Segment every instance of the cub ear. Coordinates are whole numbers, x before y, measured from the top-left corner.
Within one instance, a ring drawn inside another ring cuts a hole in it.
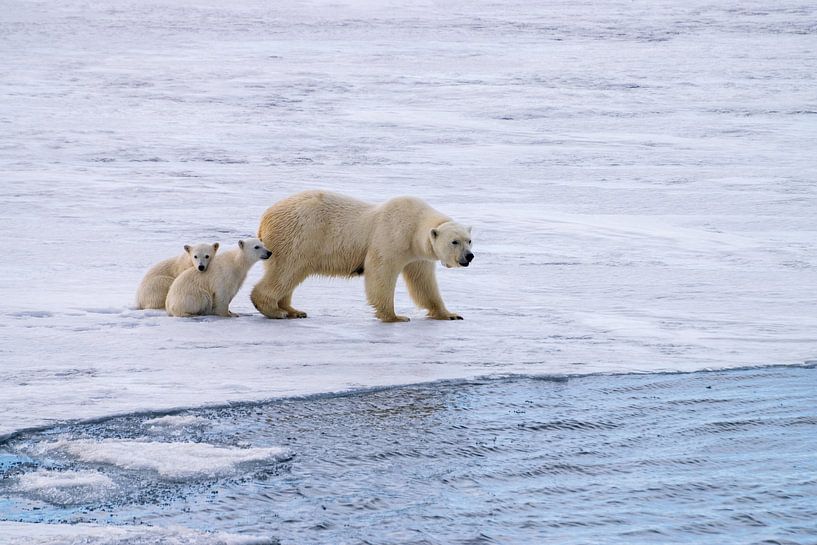
[[[184,245],[184,250],[188,253],[189,253],[191,248],[190,245],[186,245],[188,244]]]
[[[467,228],[468,233],[471,234],[472,230],[472,228],[473,227],[469,226]]]
[[[219,244],[220,243],[216,242],[213,244],[213,248],[214,252],[218,250],[219,246]]]
[[[430,232],[431,237],[432,239],[436,239],[439,235],[439,231],[435,228],[432,228]]]
[[[243,240],[239,240],[238,243],[239,248],[243,250],[245,245]]]

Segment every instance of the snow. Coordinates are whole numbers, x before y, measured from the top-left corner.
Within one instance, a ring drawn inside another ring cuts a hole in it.
[[[116,488],[115,484],[108,476],[96,471],[60,471],[41,469],[34,472],[21,475],[15,488],[20,491],[27,492],[39,499],[54,504],[62,505],[87,503],[103,499],[107,493]]]
[[[176,442],[161,442],[130,440],[77,440],[61,439],[40,446],[41,452],[66,454],[77,460],[92,463],[110,464],[125,469],[154,471],[163,479],[178,481],[206,478],[216,478],[232,475],[238,466],[243,464],[282,460],[288,456],[286,450],[278,447],[261,447],[245,448],[218,446],[204,443]]]
[[[61,421],[410,383],[509,373],[552,374],[677,371],[802,362],[816,357],[817,333],[816,216],[814,5],[794,1],[752,1],[726,6],[704,2],[424,2],[137,2],[68,2],[19,1],[5,6],[0,19],[0,238],[6,254],[0,267],[0,436]],[[242,317],[183,320],[131,309],[137,285],[147,268],[191,242],[217,240],[227,244],[254,234],[263,209],[291,193],[321,187],[376,202],[401,194],[414,194],[474,229],[475,262],[467,270],[438,270],[441,290],[449,308],[465,316],[462,322],[426,322],[399,285],[396,309],[413,317],[409,324],[380,324],[366,306],[361,280],[310,279],[295,292],[294,305],[310,313],[308,320],[270,321],[256,313],[247,297],[262,271],[257,265],[231,307]]]

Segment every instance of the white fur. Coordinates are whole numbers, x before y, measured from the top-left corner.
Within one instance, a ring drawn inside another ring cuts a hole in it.
[[[149,269],[142,280],[137,291],[136,304],[136,309],[164,309],[167,294],[174,280],[186,270],[192,268],[206,271],[220,244],[199,243],[197,244],[184,246],[185,252],[176,257],[163,260]]]
[[[434,260],[448,267],[467,266],[472,257],[470,229],[457,224],[419,199],[411,197],[398,197],[379,205],[368,204],[345,196],[323,191],[308,191],[294,195],[275,204],[263,214],[259,230],[259,237],[274,255],[266,264],[266,274],[253,290],[252,300],[257,309],[269,318],[306,317],[306,313],[290,306],[293,290],[309,275],[342,276],[364,275],[368,303],[374,307],[378,318],[387,322],[408,321],[407,317],[394,314],[394,292],[398,276],[402,273],[410,294],[417,305],[428,310],[428,316],[437,319],[462,319],[458,315],[447,310],[439,293],[435,276]]]
[[[239,240],[238,246],[216,256],[205,273],[199,273],[193,269],[183,272],[173,283],[167,295],[166,306],[169,315],[181,317],[199,315],[217,315],[227,317],[238,316],[229,310],[230,303],[241,287],[251,266],[260,259],[267,259],[271,254],[258,239]]]

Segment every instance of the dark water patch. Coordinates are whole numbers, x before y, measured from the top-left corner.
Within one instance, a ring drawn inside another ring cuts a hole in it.
[[[613,429],[619,425],[611,422],[586,422],[574,420],[556,420],[558,421],[525,423],[517,425],[519,428],[532,431],[553,430],[570,430],[574,431],[585,430],[590,430]]]
[[[781,535],[795,543],[808,543],[817,530],[817,480],[817,410],[813,401],[817,375],[812,368],[796,367],[682,374],[594,376],[565,379],[513,377],[421,385],[176,412],[158,420],[156,415],[132,415],[20,434],[0,446],[0,519],[48,522],[177,525],[202,529],[267,535],[286,543],[657,543],[699,543],[702,538],[746,544]],[[284,447],[290,457],[255,460],[185,478],[167,478],[156,469],[131,467],[123,460],[83,458],[83,450],[119,441],[135,443],[210,445],[236,455],[260,448]],[[22,487],[22,481],[62,477],[73,472],[92,484],[54,492]],[[114,483],[95,495],[92,483],[99,474]],[[80,444],[80,450],[52,446]]]

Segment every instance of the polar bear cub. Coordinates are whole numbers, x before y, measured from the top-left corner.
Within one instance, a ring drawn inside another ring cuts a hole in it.
[[[164,309],[166,297],[173,282],[181,273],[190,268],[203,272],[206,271],[219,246],[217,242],[212,244],[202,243],[190,245],[184,245],[184,253],[176,257],[166,259],[158,263],[149,269],[142,280],[137,291],[136,309]]]
[[[239,316],[229,310],[229,304],[240,289],[251,267],[259,260],[266,260],[271,256],[271,252],[267,250],[259,239],[239,240],[237,247],[222,253],[216,257],[205,272],[199,273],[193,269],[184,271],[173,283],[167,295],[166,306],[169,315],[181,317],[200,315],[217,315],[227,317]]]

